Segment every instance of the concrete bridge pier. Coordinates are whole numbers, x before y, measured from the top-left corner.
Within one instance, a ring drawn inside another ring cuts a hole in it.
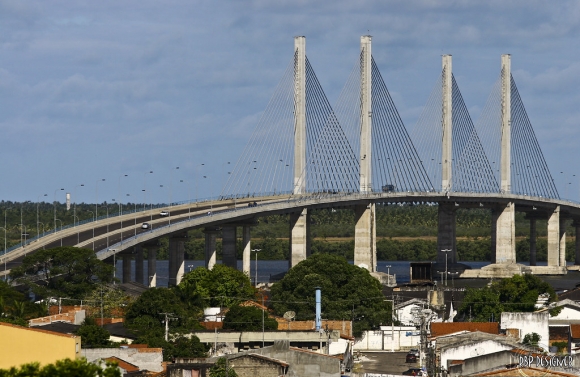
[[[170,237],[169,242],[169,286],[174,286],[178,285],[181,281],[183,277],[185,268],[184,263],[185,245],[184,245],[187,238],[187,233],[179,233],[181,234],[176,234]]]
[[[217,233],[219,232],[219,228],[215,227],[207,227],[204,229],[205,239],[204,251],[205,257],[205,267],[210,270],[211,270],[216,263],[217,257],[217,252],[216,243]]]
[[[556,206],[554,210],[550,215],[547,225],[547,263],[548,267],[556,267],[560,265],[560,239],[561,235],[560,228],[560,206]]]
[[[131,266],[132,256],[131,254],[122,254],[122,281],[123,283],[127,283],[131,282],[131,274],[132,270]]]
[[[232,268],[237,269],[236,247],[237,239],[237,229],[236,225],[228,225],[230,224],[222,226],[222,263],[227,266]]]
[[[515,206],[513,202],[509,202],[504,205],[499,204],[496,210],[497,214],[496,229],[495,233],[496,237],[496,242],[495,263],[510,264],[515,264],[516,260],[515,245],[516,247],[515,236]]]
[[[146,246],[148,257],[148,286],[151,288],[156,286],[156,280],[157,276],[156,267],[156,257],[159,246],[157,242],[155,243],[147,244]]]
[[[143,255],[143,250],[141,245],[137,245],[134,249],[135,255],[135,281],[140,284],[143,284],[143,274],[144,270]]]
[[[289,266],[291,268],[307,258],[310,254],[310,244],[311,240],[310,235],[310,214],[306,208],[299,212],[290,214],[290,226],[291,230],[290,249],[290,260]]]
[[[242,270],[245,275],[250,276],[251,249],[251,227],[248,225],[244,225],[242,228],[242,241],[243,245]]]
[[[559,265],[560,267],[564,267],[567,265],[566,260],[566,219],[562,217],[560,217],[559,234]]]
[[[370,203],[363,205],[355,206],[355,238],[354,259],[354,263],[356,266],[363,267],[369,270],[369,272],[376,272],[377,263],[376,258],[376,216],[375,203]]]
[[[457,263],[456,231],[456,208],[455,203],[443,202],[438,205],[438,228],[437,251],[437,256],[436,260],[438,269],[444,269],[446,264],[447,264],[448,269],[451,264]]]

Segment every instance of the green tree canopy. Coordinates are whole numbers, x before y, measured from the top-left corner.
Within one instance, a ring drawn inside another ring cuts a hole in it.
[[[108,283],[113,281],[113,267],[99,260],[93,250],[73,247],[58,247],[50,249],[38,251],[25,257],[21,265],[11,271],[10,277],[31,288],[35,294],[45,297],[51,296],[55,297],[82,298],[94,289],[96,282]]]
[[[210,270],[200,266],[184,276],[178,287],[182,290],[198,294],[205,300],[207,306],[217,307],[218,306],[229,307],[240,303],[246,300],[254,298],[255,289],[252,286],[249,277],[239,270],[221,264],[217,264]]]
[[[269,318],[267,313],[266,313],[261,309],[254,306],[243,306],[235,305],[230,307],[224,318],[223,324],[223,328],[239,331],[261,331],[262,329],[267,330],[277,330],[278,326],[278,322],[273,318]]]
[[[222,357],[217,360],[217,362],[210,368],[209,375],[211,377],[237,377],[237,373],[233,368],[229,366],[226,358]]]
[[[106,363],[105,369],[99,365],[87,362],[85,358],[73,360],[68,359],[60,360],[53,364],[48,364],[41,367],[39,363],[35,363],[25,364],[19,367],[13,367],[9,369],[0,369],[0,377],[87,377],[121,377],[121,372],[117,367],[116,363]]]
[[[107,330],[100,326],[98,326],[92,318],[86,318],[78,329],[75,333],[81,337],[81,343],[83,348],[100,348],[113,346],[112,342],[109,341],[110,335]]]
[[[534,275],[528,274],[523,275],[515,275],[510,278],[502,279],[493,283],[489,286],[481,288],[468,288],[462,304],[458,310],[459,315],[477,322],[494,320],[497,321],[501,318],[501,312],[530,312],[535,311],[535,304],[540,294],[548,293],[550,297],[549,302],[555,301],[557,297],[554,290],[551,286]]]
[[[320,286],[322,293],[322,318],[334,320],[353,319],[353,334],[358,337],[367,329],[377,328],[380,324],[391,324],[391,307],[385,300],[380,282],[371,276],[367,270],[350,264],[345,258],[324,254],[316,254],[301,262],[290,270],[281,281],[273,285],[271,291],[271,305],[277,315],[282,315],[287,311],[294,311],[298,320],[313,320],[315,315],[315,288]]]
[[[21,293],[4,281],[0,281],[0,322],[7,322],[25,326],[27,326],[26,318],[27,319],[33,318],[46,315],[46,307],[42,305],[36,304],[31,302]]]

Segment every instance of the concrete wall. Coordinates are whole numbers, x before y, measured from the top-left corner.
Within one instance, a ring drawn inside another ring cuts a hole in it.
[[[449,360],[463,360],[477,356],[490,354],[502,351],[511,350],[513,347],[509,345],[503,344],[493,340],[487,340],[483,341],[474,341],[473,343],[460,345],[455,347],[450,347],[440,351],[440,365],[447,366]]]
[[[464,376],[496,367],[508,365],[509,364],[518,363],[520,355],[514,353],[510,351],[500,351],[484,355],[474,357],[464,360],[463,364],[450,366],[446,366],[449,373],[448,377],[455,377]]]
[[[26,363],[38,362],[42,365],[49,364],[65,358],[74,359],[80,357],[81,345],[81,339],[79,336],[63,334],[39,329],[33,329],[4,323],[0,323],[0,369],[7,369],[11,367],[16,367]]]
[[[501,313],[500,329],[504,330],[509,329],[519,329],[520,335],[520,340],[523,340],[526,334],[535,332],[541,336],[540,346],[547,349],[547,346],[549,338],[549,313],[547,312],[534,313],[512,312]]]
[[[229,364],[235,371],[238,377],[277,377],[285,374],[285,367],[277,363],[246,355],[246,356],[230,359]]]
[[[163,370],[162,366],[163,356],[161,348],[96,348],[92,349],[82,349],[82,355],[90,362],[94,362],[100,359],[104,359],[110,357],[116,357],[135,365],[141,369],[145,369],[149,371],[159,372]]]
[[[352,350],[368,351],[391,350],[404,350],[417,347],[419,343],[420,339],[419,331],[413,326],[394,326],[392,330],[390,326],[381,326],[381,330],[370,331],[366,331],[360,339],[356,339]]]
[[[565,306],[563,306],[560,312],[557,316],[550,317],[549,321],[553,323],[556,323],[562,321],[568,322],[569,321],[576,321],[573,323],[578,323],[579,320],[580,322],[580,310],[577,308]]]

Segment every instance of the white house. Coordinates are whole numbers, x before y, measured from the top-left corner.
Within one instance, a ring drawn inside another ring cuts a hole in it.
[[[532,333],[536,333],[540,335],[540,342],[539,346],[547,350],[548,349],[549,333],[549,312],[544,310],[536,312],[505,312],[501,314],[500,328],[512,334],[517,333],[519,342],[524,339],[525,335]]]

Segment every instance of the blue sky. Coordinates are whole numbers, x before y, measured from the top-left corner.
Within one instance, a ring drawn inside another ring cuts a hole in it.
[[[561,195],[578,200],[580,193],[579,105],[580,101],[580,3],[573,1],[316,1],[102,1],[0,1],[0,155],[1,163],[0,200],[35,201],[44,195],[64,202],[62,190],[75,194],[76,202],[110,201],[121,197],[123,202],[183,200],[215,194],[225,182],[229,162],[236,162],[291,58],[295,34],[307,37],[307,54],[331,103],[335,102],[358,56],[360,35],[373,35],[373,54],[407,128],[413,128],[441,70],[441,54],[453,54],[453,70],[472,118],[476,120],[499,74],[500,54],[512,53],[512,72]]]

